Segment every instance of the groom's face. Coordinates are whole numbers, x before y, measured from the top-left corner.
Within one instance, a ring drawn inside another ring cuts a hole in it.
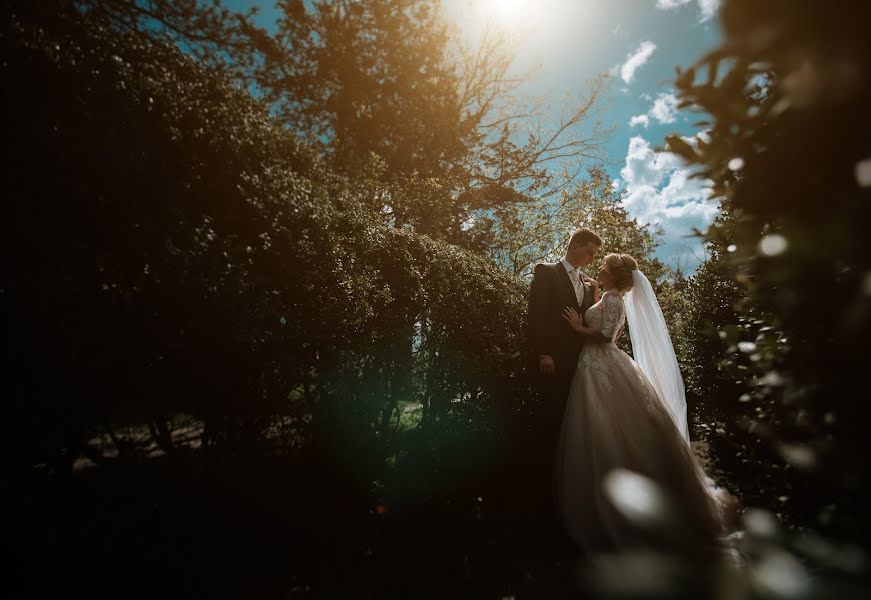
[[[599,246],[592,242],[586,242],[580,249],[578,253],[579,262],[581,266],[586,267],[590,265],[599,249]]]

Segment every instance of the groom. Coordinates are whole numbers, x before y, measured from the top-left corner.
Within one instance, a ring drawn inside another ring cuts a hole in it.
[[[529,292],[527,321],[529,342],[532,348],[531,366],[542,401],[542,424],[537,431],[539,448],[542,452],[542,474],[552,479],[552,470],[562,418],[578,358],[584,339],[572,329],[563,316],[566,307],[571,307],[581,315],[594,303],[593,280],[583,273],[583,268],[590,265],[601,245],[601,239],[590,229],[582,227],[572,232],[564,257],[558,263],[537,263]],[[551,487],[550,479],[542,491],[550,493]]]

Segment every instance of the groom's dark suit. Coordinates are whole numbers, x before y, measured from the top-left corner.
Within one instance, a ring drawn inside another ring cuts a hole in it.
[[[593,304],[593,291],[590,285],[584,283],[584,298],[579,306],[574,286],[563,264],[558,262],[536,264],[528,298],[527,331],[530,348],[529,365],[539,390],[542,403],[539,422],[536,426],[536,447],[541,451],[540,466],[542,475],[548,477],[548,482],[543,484],[542,492],[550,495],[555,455],[561,423],[572,379],[584,338],[572,329],[563,316],[566,307],[572,307],[583,317],[584,312]],[[539,358],[542,354],[552,356],[556,371],[552,374],[542,374],[539,369]]]
[[[528,299],[528,337],[531,347],[530,366],[534,371],[539,382],[546,413],[558,421],[553,426],[558,428],[584,338],[572,329],[563,316],[566,307],[573,307],[581,316],[593,303],[593,292],[591,286],[585,284],[583,303],[579,306],[573,284],[562,262],[551,263],[541,263],[536,265]],[[552,356],[555,366],[555,374],[545,376],[539,372],[538,364],[540,355]]]

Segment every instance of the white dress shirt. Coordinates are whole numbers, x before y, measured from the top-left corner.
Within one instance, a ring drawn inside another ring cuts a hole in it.
[[[574,286],[579,307],[582,305],[585,293],[585,289],[581,279],[583,271],[580,267],[576,268],[571,265],[564,257],[560,261],[566,270]]]

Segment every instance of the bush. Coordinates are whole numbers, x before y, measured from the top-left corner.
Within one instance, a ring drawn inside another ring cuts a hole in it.
[[[864,400],[865,343],[871,331],[871,297],[868,284],[871,268],[865,238],[871,207],[866,173],[871,152],[871,126],[865,115],[871,98],[870,43],[864,27],[870,16],[866,1],[839,2],[836,10],[826,2],[806,2],[730,0],[720,10],[725,42],[679,75],[676,82],[684,104],[711,115],[709,136],[694,148],[671,136],[668,147],[700,167],[700,175],[711,178],[729,216],[709,231],[711,241],[735,245],[697,275],[695,289],[710,295],[712,315],[723,336],[722,372],[736,386],[708,384],[731,422],[758,441],[753,473],[744,473],[742,480],[768,488],[767,507],[782,513],[787,521],[847,541],[867,543],[871,530],[862,499],[869,493],[869,477],[864,461],[868,448]],[[716,357],[698,355],[710,369]],[[734,305],[735,296],[747,296]]]
[[[503,416],[518,414],[525,284],[475,256],[417,234],[373,224],[354,183],[330,173],[273,120],[262,103],[178,50],[138,34],[113,31],[95,17],[57,6],[14,3],[4,8],[4,90],[4,126],[7,148],[15,149],[3,166],[7,192],[6,245],[18,259],[3,272],[2,291],[8,392],[4,422],[7,467],[19,471],[41,462],[64,474],[82,454],[100,462],[110,458],[88,444],[96,435],[111,435],[121,455],[136,453],[133,438],[117,433],[119,427],[148,426],[152,440],[170,455],[178,449],[171,425],[176,414],[193,415],[202,425],[201,444],[222,453],[307,447],[366,463],[366,457],[382,458],[389,449],[401,401],[422,403],[424,426],[454,422],[475,430],[496,406]]]

